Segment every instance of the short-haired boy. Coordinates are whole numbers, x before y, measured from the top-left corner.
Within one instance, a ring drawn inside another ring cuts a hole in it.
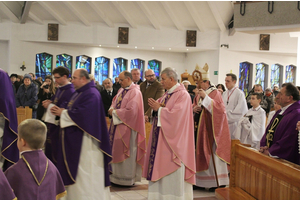
[[[18,200],[28,200],[32,199],[47,200],[56,200],[66,195],[66,193],[62,179],[58,171],[51,161],[47,159],[42,150],[46,139],[46,131],[47,129],[44,123],[35,119],[28,119],[22,122],[21,122],[18,128],[18,139],[17,143],[21,156],[20,160],[4,172]]]
[[[251,96],[250,103],[252,107],[248,111],[239,121],[238,126],[233,135],[233,139],[239,139],[242,143],[246,144],[250,144],[251,146],[252,147],[259,150],[260,146],[260,141],[263,136],[265,130],[266,116],[265,110],[261,108],[260,103],[261,102],[263,97],[262,94],[258,93],[253,93]]]

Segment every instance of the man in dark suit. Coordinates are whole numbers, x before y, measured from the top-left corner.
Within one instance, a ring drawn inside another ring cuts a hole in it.
[[[113,85],[113,90],[115,90],[117,92],[121,87],[120,83],[119,82],[119,78],[117,77],[115,77],[115,83]]]
[[[140,70],[137,68],[135,68],[131,70],[132,78],[132,82],[135,84],[139,85],[143,82],[140,78]]]
[[[151,114],[151,108],[148,104],[148,98],[152,98],[156,100],[161,97],[164,93],[165,92],[160,82],[157,81],[156,78],[154,71],[150,69],[149,69],[145,71],[145,77],[146,81],[142,82],[140,85],[140,89],[143,96],[144,110],[145,114],[145,122],[149,122],[149,121]]]
[[[112,100],[117,93],[117,90],[113,89],[113,84],[110,78],[108,78],[103,81],[103,85],[105,89],[104,90],[100,92],[104,107],[106,116],[108,116],[108,109],[110,108],[112,101]]]

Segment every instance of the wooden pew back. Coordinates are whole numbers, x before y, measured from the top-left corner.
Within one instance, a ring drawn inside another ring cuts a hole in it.
[[[231,157],[230,176],[230,184],[229,188],[240,188],[244,191],[252,196],[257,199],[272,199],[287,200],[300,199],[300,166],[289,162],[285,160],[281,159],[275,159],[262,154],[255,150],[244,146],[238,142],[233,140],[232,143]]]
[[[16,108],[17,112],[18,125],[23,121],[26,119],[31,119],[32,117],[32,109],[27,106],[24,108],[22,107]]]

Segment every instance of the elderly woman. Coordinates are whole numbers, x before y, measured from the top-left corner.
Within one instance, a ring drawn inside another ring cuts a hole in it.
[[[31,109],[32,107],[32,118],[36,118],[36,116],[37,110],[36,112],[37,104],[37,86],[33,83],[30,75],[29,74],[25,74],[24,77],[24,83],[20,85],[16,95],[16,107],[19,107],[24,106],[22,107],[29,106]]]

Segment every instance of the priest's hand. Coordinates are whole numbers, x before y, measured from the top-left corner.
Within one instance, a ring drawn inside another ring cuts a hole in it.
[[[203,89],[199,89],[199,94],[202,100],[203,99],[204,99],[206,95],[205,91]]]
[[[113,108],[112,108],[108,110],[108,114],[111,116],[112,116]]]
[[[57,116],[61,116],[61,114],[64,109],[65,108],[60,108],[56,106],[53,106],[50,110],[52,114]]]
[[[263,146],[265,147],[260,147],[259,153],[260,152],[268,156],[269,156],[269,151],[267,146]]]
[[[145,123],[148,122],[149,122],[149,118],[146,114],[144,117],[145,119]]]
[[[148,101],[149,106],[155,111],[156,111],[161,107],[159,102],[155,101],[153,98],[149,98]]]
[[[296,125],[296,130],[300,131],[300,121],[298,121]]]
[[[198,106],[194,106],[193,111],[195,113],[199,113],[202,109],[202,107],[197,105]]]
[[[47,109],[50,103],[52,103],[52,101],[50,100],[44,100],[42,103],[43,107]]]

